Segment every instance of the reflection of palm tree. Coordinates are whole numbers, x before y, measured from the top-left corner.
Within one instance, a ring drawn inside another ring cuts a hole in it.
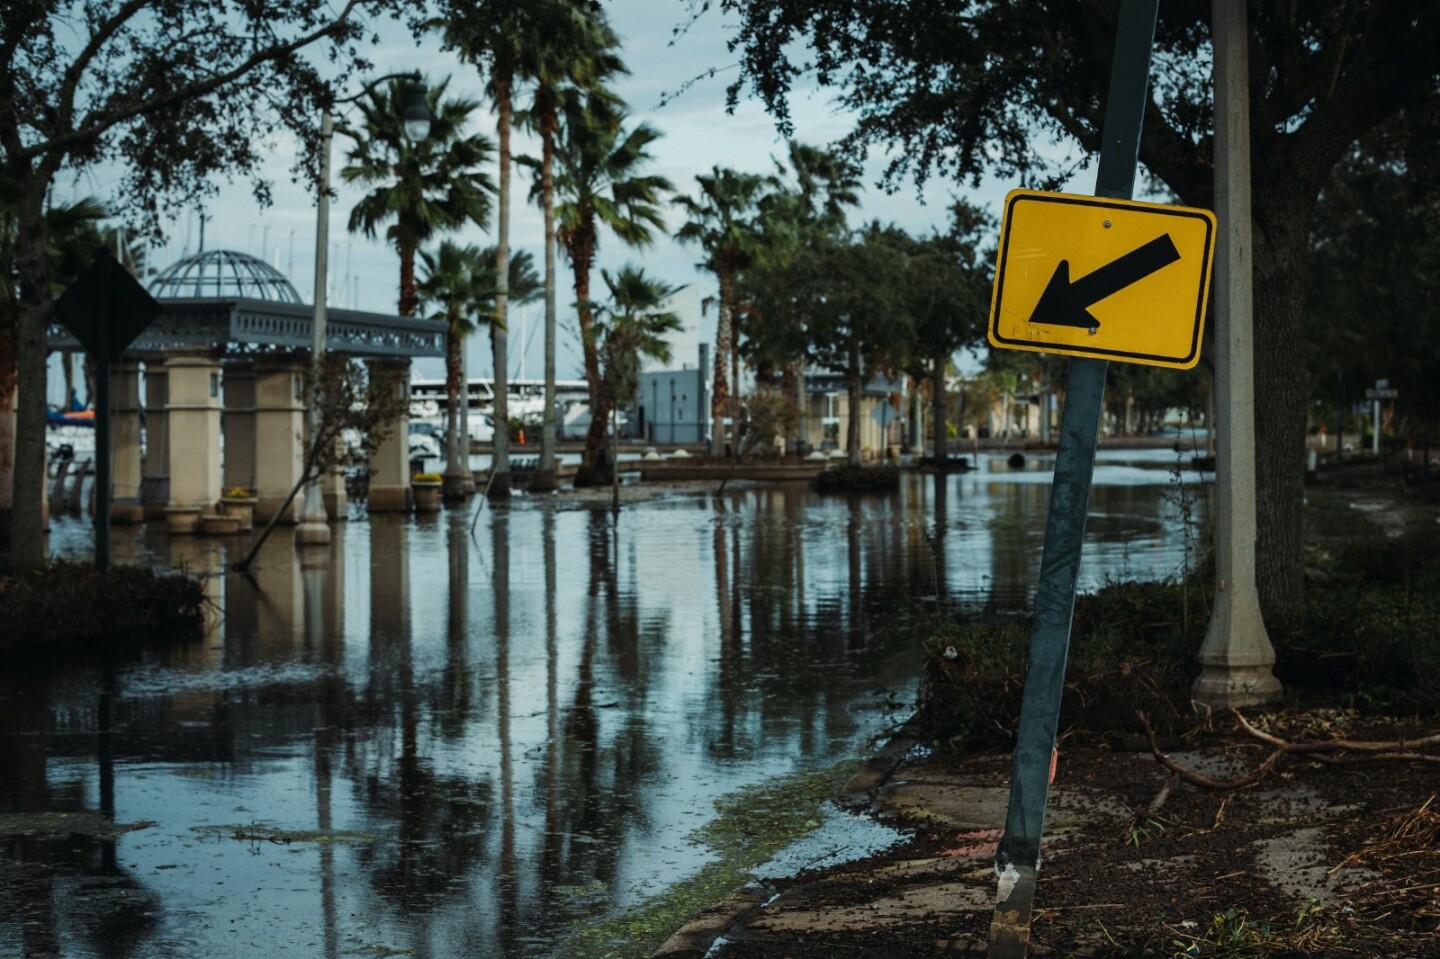
[[[746,687],[745,671],[735,623],[735,611],[726,536],[728,521],[725,501],[718,498],[714,500],[713,535],[713,557],[715,566],[716,606],[719,623],[720,669],[718,679],[721,711],[717,741],[713,747],[722,758],[728,758],[740,752],[735,739],[740,703]]]
[[[400,743],[398,756],[389,748],[390,737],[378,736],[367,743],[357,743],[356,763],[365,763],[364,748],[373,749],[368,768],[359,768],[354,775],[363,802],[375,819],[396,823],[395,841],[371,844],[357,853],[377,890],[389,900],[411,911],[431,911],[443,905],[446,896],[455,894],[454,878],[469,873],[484,856],[485,836],[481,824],[492,799],[488,783],[473,781],[464,774],[438,775],[420,745],[421,690],[417,688],[411,643],[410,612],[404,528],[390,523],[372,527],[371,620],[371,677],[366,692],[375,727],[398,726]]]
[[[357,140],[340,175],[343,181],[372,189],[352,209],[348,228],[374,238],[380,225],[392,221],[385,234],[401,256],[399,314],[415,316],[418,304],[413,265],[418,248],[435,233],[456,230],[469,221],[483,226],[490,213],[489,195],[495,188],[481,168],[488,161],[492,148],[489,139],[480,134],[465,135],[463,131],[478,103],[468,98],[442,99],[449,79],[429,87],[426,96],[432,122],[427,138],[414,143],[404,135],[403,119],[406,80],[396,79],[358,103],[364,119],[361,131],[345,131]]]
[[[553,510],[547,510],[542,521],[543,555],[545,592],[546,713],[547,745],[545,775],[545,833],[541,869],[542,877],[555,886],[562,882],[560,864],[563,837],[559,824],[561,811],[560,774],[561,745],[559,731],[557,616],[557,595],[555,518]]]
[[[447,537],[447,552],[449,576],[446,656],[438,715],[438,728],[441,735],[453,741],[462,737],[471,711],[472,677],[473,671],[468,653],[469,621],[469,571],[468,516],[460,512],[451,514]]]
[[[501,942],[515,941],[518,926],[518,898],[519,880],[516,855],[513,756],[510,725],[510,691],[509,650],[510,630],[509,605],[511,600],[509,585],[509,518],[501,514],[492,514],[493,593],[495,653],[496,663],[496,709],[501,801],[499,810],[500,846],[497,911],[500,928],[496,939]]]

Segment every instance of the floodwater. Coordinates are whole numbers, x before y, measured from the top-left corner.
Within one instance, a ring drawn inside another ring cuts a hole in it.
[[[286,529],[268,543],[253,578],[217,574],[207,580],[216,611],[203,641],[111,675],[0,676],[0,957],[428,956],[585,954],[576,933],[653,901],[717,855],[694,838],[723,796],[865,755],[876,738],[910,713],[921,657],[917,624],[936,608],[1025,607],[1037,573],[1052,461],[1034,457],[1021,471],[986,456],[975,471],[945,478],[905,475],[899,494],[824,498],[802,486],[735,488],[721,500],[692,489],[627,506],[616,525],[604,504],[531,496],[473,514],[351,520],[319,558],[298,562]],[[1102,451],[1093,491],[1081,585],[1172,575],[1192,560],[1210,489],[1167,451]],[[241,540],[174,538],[146,527],[116,530],[116,561],[218,572]],[[51,539],[56,554],[83,559],[91,546],[82,520],[58,518]],[[616,941],[605,954],[637,954]]]

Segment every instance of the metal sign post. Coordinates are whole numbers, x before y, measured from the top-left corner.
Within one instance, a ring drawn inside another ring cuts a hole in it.
[[[1079,357],[1070,362],[1035,608],[1005,830],[997,852],[998,895],[990,931],[988,955],[994,959],[1021,959],[1027,952],[1040,849],[1074,604],[1079,561],[1098,436],[1107,360]],[[1121,0],[1095,195],[1126,200],[1132,197],[1143,116],[1148,99],[1148,78],[1159,0]]]
[[[111,488],[111,449],[110,406],[111,365],[160,312],[159,304],[113,256],[108,249],[102,247],[95,260],[57,300],[55,306],[56,316],[95,360],[97,369],[95,508],[95,562],[97,570],[103,572],[109,569]]]

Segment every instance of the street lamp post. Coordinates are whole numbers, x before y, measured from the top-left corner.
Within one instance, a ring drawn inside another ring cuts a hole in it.
[[[326,346],[329,225],[330,163],[333,138],[333,108],[357,100],[383,82],[400,77],[408,80],[403,124],[406,137],[413,142],[423,141],[429,135],[431,120],[425,101],[425,91],[420,72],[390,74],[372,80],[353,96],[332,101],[323,108],[318,176],[317,220],[311,360],[311,383],[306,402],[307,447],[320,430],[320,412],[317,401],[317,390]],[[331,537],[319,476],[307,482],[295,534],[296,546],[329,544]]]

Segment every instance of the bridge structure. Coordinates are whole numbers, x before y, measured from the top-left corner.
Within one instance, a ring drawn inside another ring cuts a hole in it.
[[[310,364],[313,312],[282,274],[262,261],[233,251],[209,250],[179,262],[149,281],[149,290],[161,304],[161,314],[111,368],[113,522],[164,518],[173,532],[196,532],[201,514],[212,512],[225,490],[244,489],[256,499],[255,519],[264,522],[277,513],[302,472],[305,431],[305,374]],[[333,308],[328,311],[326,350],[364,361],[372,381],[409,395],[412,359],[443,356],[444,326],[431,320]],[[413,507],[408,458],[408,415],[402,413],[370,460],[370,511],[407,510]],[[345,517],[347,503],[342,476],[323,480],[327,512],[333,520]],[[50,350],[79,350],[80,344],[58,323],[47,331]],[[298,499],[281,519],[296,522]]]

